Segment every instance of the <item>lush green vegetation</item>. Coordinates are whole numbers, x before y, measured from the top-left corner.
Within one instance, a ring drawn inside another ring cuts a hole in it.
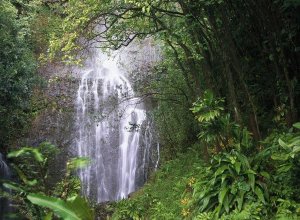
[[[300,219],[299,183],[300,173],[300,136],[299,127],[300,91],[299,80],[300,58],[300,0],[251,0],[243,1],[221,0],[154,0],[85,1],[69,0],[48,1],[28,0],[1,0],[0,7],[0,150],[5,151],[30,121],[39,106],[32,101],[38,55],[45,61],[61,59],[66,62],[79,62],[85,48],[95,39],[100,47],[117,49],[139,38],[152,37],[161,49],[162,61],[151,70],[151,74],[136,87],[139,93],[151,95],[154,105],[153,113],[162,146],[161,168],[152,176],[147,184],[129,199],[118,202],[112,206],[114,219]],[[78,197],[78,180],[74,179],[68,168],[64,179],[53,188],[47,185],[47,163],[52,146],[46,144],[47,148],[23,148],[8,155],[12,158],[23,156],[21,160],[11,159],[19,179],[18,183],[6,183],[7,187],[17,192],[14,197],[20,212],[28,218],[52,218],[52,212],[66,219],[92,219],[93,212],[82,213],[77,207],[81,204],[88,209],[84,200]]]
[[[3,192],[3,195],[8,198],[17,206],[17,210],[20,215],[10,215],[11,218],[19,218],[25,217],[28,219],[52,219],[53,213],[65,219],[85,219],[90,220],[94,219],[94,213],[93,211],[85,199],[80,197],[80,192],[81,186],[79,178],[71,175],[74,170],[86,166],[90,161],[86,158],[73,158],[66,162],[66,170],[61,181],[52,186],[51,185],[51,175],[49,175],[51,161],[58,152],[59,150],[54,146],[46,142],[37,147],[24,147],[16,151],[13,151],[8,154],[8,158],[12,158],[12,162],[11,165],[18,176],[18,182],[7,180],[3,180],[3,186],[8,189],[13,193]]]
[[[0,36],[1,40],[0,45],[0,148],[7,147],[8,143],[14,139],[22,130],[23,127],[28,123],[28,119],[30,116],[30,99],[34,82],[36,77],[35,73],[36,67],[36,63],[33,52],[31,50],[31,45],[28,39],[28,22],[26,16],[21,16],[15,7],[8,1],[0,1],[0,21],[1,29]]]
[[[37,113],[43,107],[39,101],[41,98],[33,95],[38,92],[38,89],[42,89],[43,81],[39,74],[37,74],[39,64],[38,57],[42,58],[42,54],[48,49],[49,41],[51,33],[56,29],[60,18],[56,16],[40,1],[25,1],[3,0],[0,3],[1,14],[0,12],[0,25],[1,29],[0,36],[1,39],[0,44],[0,147],[1,151],[6,152],[8,147],[18,138],[22,136],[30,126],[30,121]]]
[[[218,107],[221,100],[207,101],[214,98],[206,92],[205,98],[197,102],[192,110],[197,113],[198,120],[205,124],[199,135],[202,144],[208,144],[213,148],[208,150],[210,157],[208,162],[203,161],[204,157],[196,146],[188,149],[187,153],[182,154],[175,159],[165,163],[145,187],[144,187],[131,198],[120,202],[116,204],[113,219],[224,219],[299,219],[300,213],[299,193],[298,188],[300,149],[300,123],[294,124],[292,129],[281,133],[275,130],[263,142],[255,143],[247,131],[233,123],[229,123],[227,115],[223,115],[219,112],[224,108]],[[200,107],[205,103],[205,111]]]
[[[114,219],[131,219],[129,218],[138,219],[180,219],[183,215],[184,209],[187,202],[184,197],[184,193],[188,193],[192,190],[192,186],[196,181],[195,177],[201,173],[203,174],[204,170],[203,163],[199,154],[191,149],[189,153],[180,155],[175,159],[167,162],[162,166],[160,170],[153,174],[147,184],[140,190],[133,194],[132,198],[128,200],[123,200],[113,205],[115,210],[116,210],[112,217]]]

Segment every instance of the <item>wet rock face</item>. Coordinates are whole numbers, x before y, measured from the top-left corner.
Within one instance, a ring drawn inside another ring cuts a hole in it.
[[[50,164],[51,169],[50,172],[50,185],[55,182],[61,179],[65,166],[66,162],[69,157],[70,153],[68,149],[72,146],[75,134],[74,121],[75,108],[74,107],[74,101],[79,81],[70,75],[58,76],[53,76],[47,77],[45,86],[41,90],[37,91],[35,102],[39,110],[36,117],[32,122],[31,126],[25,138],[18,141],[18,146],[37,146],[43,142],[47,141],[53,144],[59,148],[60,152],[54,159],[52,164]]]
[[[139,142],[138,157],[137,162],[138,160],[136,175],[136,182],[137,188],[138,188],[142,187],[149,177],[151,173],[155,171],[158,167],[159,163],[159,143],[158,136],[156,132],[154,122],[153,124],[153,119],[148,113],[146,121],[140,126],[141,132],[141,138]]]

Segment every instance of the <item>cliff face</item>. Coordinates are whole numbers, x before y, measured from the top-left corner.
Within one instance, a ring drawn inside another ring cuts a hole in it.
[[[54,159],[54,161],[51,165],[50,175],[51,179],[50,184],[59,180],[64,170],[66,162],[72,153],[69,150],[73,144],[75,132],[74,120],[75,114],[74,100],[76,100],[76,92],[78,87],[79,79],[73,74],[71,69],[47,67],[39,71],[44,79],[44,86],[35,91],[34,104],[38,110],[25,137],[18,141],[17,146],[37,146],[46,141],[58,147],[60,152]]]

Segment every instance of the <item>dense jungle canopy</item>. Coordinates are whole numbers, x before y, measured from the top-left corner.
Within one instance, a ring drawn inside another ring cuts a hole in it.
[[[300,213],[300,126],[299,122],[300,98],[300,0],[75,0],[1,0],[0,5],[0,152],[7,155],[16,170],[16,182],[3,183],[15,193],[9,196],[16,206],[15,212],[29,219],[52,219],[55,215],[65,219],[93,219],[93,215],[109,219],[300,219]],[[150,97],[153,108],[152,112],[161,143],[161,165],[157,172],[152,174],[147,184],[129,199],[107,205],[89,204],[79,195],[80,183],[73,175],[72,171],[85,164],[84,160],[69,161],[65,175],[54,190],[44,181],[37,185],[35,181],[47,180],[47,159],[54,155],[54,147],[49,143],[38,148],[20,148],[17,141],[26,135],[35,117],[48,105],[40,95],[47,85],[42,72],[44,65],[81,65],[87,48],[95,47],[116,50],[144,39],[150,39],[159,50],[161,59],[158,65],[147,67],[147,73],[135,73],[140,77],[134,88],[140,96]],[[35,165],[44,167],[36,172]]]

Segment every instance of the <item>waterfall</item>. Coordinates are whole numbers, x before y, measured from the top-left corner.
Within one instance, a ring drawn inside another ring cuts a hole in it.
[[[142,133],[141,129],[142,125],[146,120],[146,112],[144,104],[140,98],[136,97],[131,84],[124,70],[121,70],[118,60],[120,59],[120,54],[114,53],[110,56],[106,55],[95,49],[84,66],[79,72],[81,76],[80,83],[77,93],[76,108],[76,126],[77,130],[76,149],[78,156],[89,157],[92,165],[80,170],[79,175],[83,184],[83,193],[91,199],[97,202],[117,200],[124,198],[137,189],[137,185],[136,181],[140,178],[139,175],[144,175],[144,171],[137,173],[138,167],[141,162],[144,170],[145,161],[139,160],[148,160],[147,157],[150,146],[150,140],[142,141]],[[152,138],[145,132],[147,139]],[[145,143],[143,149],[141,147],[141,142]]]

